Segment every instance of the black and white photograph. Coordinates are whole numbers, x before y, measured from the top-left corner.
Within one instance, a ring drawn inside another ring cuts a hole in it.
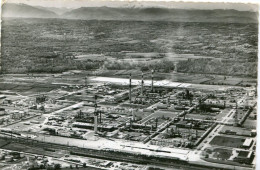
[[[72,169],[89,170],[237,170],[260,170],[257,140],[258,61],[259,23],[259,3],[255,1],[220,1],[216,2],[176,0],[168,1],[88,0],[2,0],[1,5],[0,98],[0,170],[68,170]]]

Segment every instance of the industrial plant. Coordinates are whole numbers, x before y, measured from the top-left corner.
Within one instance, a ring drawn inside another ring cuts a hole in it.
[[[18,0],[6,0],[1,7],[0,110],[0,170],[57,170],[61,169],[100,170],[248,170],[259,169],[260,158],[257,154],[257,115],[258,83],[259,3],[201,2],[158,1],[100,0],[96,1],[88,0]]]
[[[171,82],[163,80],[154,80],[154,70],[136,75],[129,74],[128,78],[87,77],[82,74],[76,75],[82,80],[80,84],[62,85],[48,92],[23,96],[6,91],[2,91],[1,102],[1,148],[21,153],[30,153],[45,156],[54,156],[63,161],[69,160],[73,163],[77,162],[77,166],[100,167],[102,163],[95,165],[86,161],[82,158],[92,158],[103,159],[111,161],[104,168],[113,169],[119,161],[131,163],[127,166],[140,166],[140,169],[151,166],[174,167],[180,165],[199,169],[216,168],[230,169],[234,167],[242,169],[249,169],[254,167],[256,162],[255,154],[256,140],[256,131],[253,123],[256,119],[256,100],[257,92],[255,87],[215,86]],[[141,78],[133,80],[132,76]],[[42,77],[40,81],[49,77]],[[32,78],[29,75],[28,80]]]

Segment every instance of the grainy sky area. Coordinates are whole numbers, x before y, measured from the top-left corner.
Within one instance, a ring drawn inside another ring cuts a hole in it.
[[[141,1],[120,1],[98,0],[46,0],[2,0],[9,3],[22,3],[35,6],[56,7],[74,8],[85,7],[98,7],[102,6],[113,7],[164,7],[169,8],[190,9],[232,9],[244,11],[258,11],[258,5],[254,4],[232,3],[205,3],[205,0],[200,0],[203,2],[195,2],[197,3],[191,2],[172,2],[174,1],[169,2]],[[237,0],[235,1],[242,2],[248,2],[246,1]],[[253,0],[254,3],[258,2]]]

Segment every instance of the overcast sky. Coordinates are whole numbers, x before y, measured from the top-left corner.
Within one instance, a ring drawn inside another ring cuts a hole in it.
[[[98,0],[46,0],[2,0],[11,3],[22,3],[35,6],[56,7],[76,8],[83,7],[98,7],[102,6],[113,7],[164,7],[168,8],[191,9],[233,9],[245,11],[258,11],[258,5],[252,3],[252,1],[254,3],[258,2],[254,0],[250,0],[251,4],[236,3],[235,4],[233,0],[216,0],[218,3],[201,3],[201,2],[206,2],[206,0],[198,0],[201,1],[199,4],[198,2],[194,3],[186,2],[172,2],[174,1],[168,2],[158,2],[152,1],[154,2],[142,1],[120,1]],[[247,2],[249,1],[243,0],[236,0],[235,1],[236,2]],[[226,3],[220,3],[219,2],[220,1],[225,1]],[[233,3],[228,3],[226,2],[233,2]],[[184,0],[182,1],[186,1],[188,0]]]

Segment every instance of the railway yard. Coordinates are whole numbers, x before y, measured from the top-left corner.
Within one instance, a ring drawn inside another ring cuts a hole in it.
[[[4,162],[5,166],[12,166],[12,162],[21,161],[30,162],[25,165],[31,167],[32,161],[34,167],[44,166],[79,167],[88,167],[100,169],[135,169],[166,168],[203,169],[215,168],[224,169],[251,169],[255,167],[256,161],[256,147],[257,91],[255,86],[248,87],[183,83],[154,79],[153,72],[139,75],[133,75],[129,74],[129,78],[95,77],[82,74],[32,75],[2,75],[0,87],[0,125],[1,129],[0,138],[1,158],[0,163]],[[17,154],[23,155],[16,159]]]

